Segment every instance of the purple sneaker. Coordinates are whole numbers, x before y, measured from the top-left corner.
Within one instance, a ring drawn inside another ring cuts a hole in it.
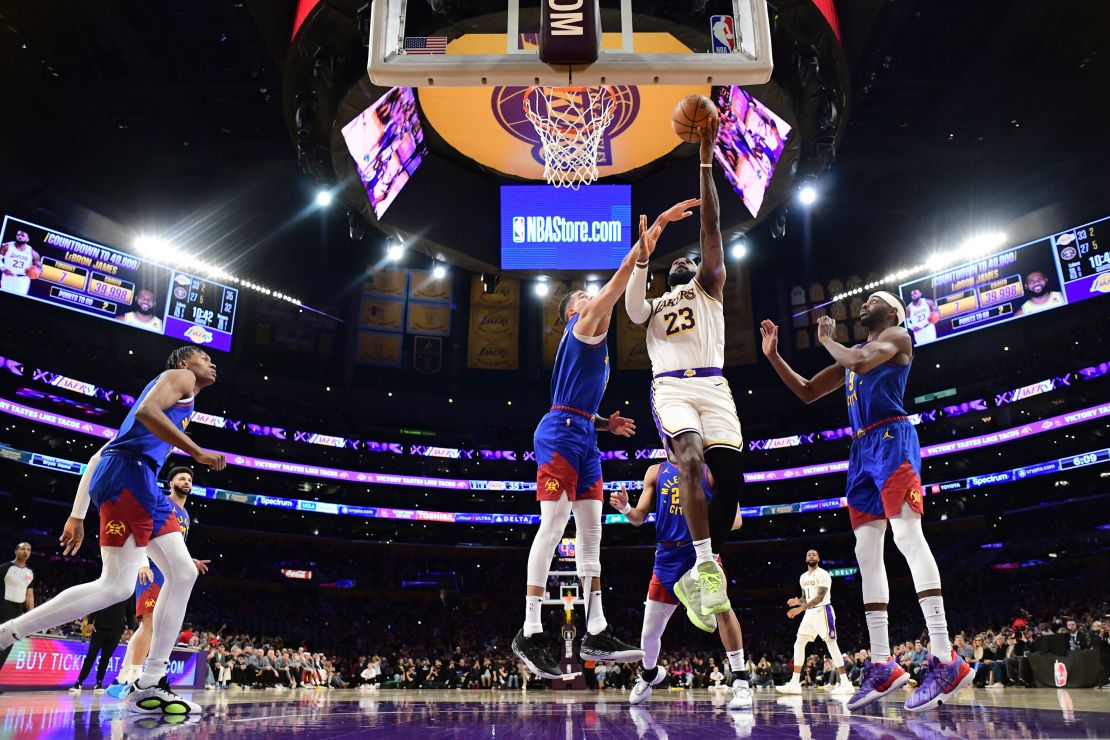
[[[905,709],[914,712],[922,712],[930,710],[953,699],[960,690],[973,682],[975,673],[965,661],[953,651],[951,662],[943,663],[935,656],[931,657],[926,673],[921,684],[911,695],[905,704]]]
[[[881,698],[906,684],[910,677],[908,673],[890,657],[886,662],[873,663],[869,660],[865,660],[860,682],[860,687],[845,705],[851,711],[856,711]]]

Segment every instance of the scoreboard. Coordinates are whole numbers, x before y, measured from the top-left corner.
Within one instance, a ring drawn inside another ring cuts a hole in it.
[[[1100,220],[1070,229],[900,285],[899,292],[907,311],[906,325],[919,345],[961,334],[994,324],[1065,306],[1076,302],[1110,294],[1110,245],[1105,250],[1099,243],[1105,229],[1110,229],[1110,216]]]
[[[138,257],[7,215],[0,230],[0,264],[3,274],[0,284],[0,292],[115,321],[123,325],[160,334],[203,347],[230,351],[237,307],[238,289],[144,260]]]

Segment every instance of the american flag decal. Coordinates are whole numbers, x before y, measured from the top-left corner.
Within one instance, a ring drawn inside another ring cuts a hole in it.
[[[405,37],[403,47],[404,54],[445,54],[448,38],[446,37]]]

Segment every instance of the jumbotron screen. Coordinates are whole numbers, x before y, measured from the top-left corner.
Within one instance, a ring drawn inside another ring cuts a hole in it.
[[[230,352],[238,297],[238,289],[159,265],[129,254],[7,215],[0,231],[0,292],[115,321],[123,325],[167,336],[207,348]]]
[[[720,127],[714,156],[722,166],[726,177],[753,216],[757,216],[791,131],[790,125],[740,87],[723,87],[717,101],[720,118]]]
[[[1060,308],[1072,303],[1110,294],[1110,249],[1101,248],[1099,238],[1110,217],[1097,220],[900,285],[899,290],[907,312],[906,325],[918,346],[1000,323]]]
[[[357,165],[360,178],[369,198],[376,217],[380,219],[422,162],[427,150],[412,88],[396,87],[391,89],[341,129],[348,150]]]

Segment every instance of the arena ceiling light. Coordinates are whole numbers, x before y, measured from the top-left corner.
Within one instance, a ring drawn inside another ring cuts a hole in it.
[[[585,291],[588,296],[593,297],[597,295],[600,289],[600,285],[595,281],[591,281],[586,283],[585,287]]]
[[[804,181],[799,190],[798,197],[800,203],[807,206],[811,205],[817,201],[817,190],[815,186],[815,179],[811,178]]]
[[[389,243],[386,251],[388,260],[395,262],[401,260],[405,252],[405,248],[403,245],[395,243]]]
[[[445,277],[447,273],[447,270],[445,265],[437,260],[433,262],[432,274],[435,279],[441,279]]]
[[[303,305],[300,300],[288,295],[240,277],[223,268],[197,258],[172,244],[169,240],[158,236],[140,235],[134,242],[133,246],[140,255],[154,262],[172,266],[257,292],[264,295],[286,301],[298,306]]]
[[[330,191],[322,189],[317,191],[315,198],[316,204],[321,207],[327,207],[332,203],[333,197]]]
[[[739,235],[731,241],[730,252],[732,257],[737,260],[740,260],[746,257],[748,251],[746,237]]]
[[[958,248],[931,255],[925,263],[891,273],[880,280],[874,281],[858,288],[844,292],[833,297],[829,302],[835,302],[918,274],[938,272],[953,264],[979,259],[1005,246],[1008,238],[1004,232],[993,231],[976,234],[965,239]]]
[[[549,286],[546,277],[540,277],[534,286],[534,291],[537,296],[542,297],[546,297],[549,293]]]

